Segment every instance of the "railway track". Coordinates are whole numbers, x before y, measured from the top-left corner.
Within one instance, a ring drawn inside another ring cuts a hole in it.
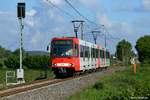
[[[45,80],[34,81],[26,84],[22,84],[10,87],[6,89],[0,91],[0,97],[8,96],[11,95],[22,92],[29,90],[30,90],[42,87],[42,86],[46,86],[52,84],[57,83],[62,81],[62,79],[43,79]]]
[[[34,81],[30,83],[27,83],[14,86],[8,88],[3,90],[0,90],[0,97],[3,97],[19,93],[24,92],[30,90],[36,89],[42,87],[54,84],[68,80],[70,80],[76,78],[84,77],[85,76],[90,74],[83,74],[83,75],[72,77],[61,79],[46,79],[42,80]],[[109,70],[102,70],[102,72],[107,72],[111,73],[113,69],[111,68],[107,69]]]

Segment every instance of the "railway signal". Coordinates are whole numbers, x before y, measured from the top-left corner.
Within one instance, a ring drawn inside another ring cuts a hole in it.
[[[25,82],[24,79],[24,72],[22,64],[22,55],[23,41],[22,37],[24,25],[23,22],[24,17],[25,19],[25,3],[22,1],[18,3],[17,6],[17,16],[19,21],[20,27],[20,67],[21,68],[17,69],[17,75],[18,83],[24,83]]]

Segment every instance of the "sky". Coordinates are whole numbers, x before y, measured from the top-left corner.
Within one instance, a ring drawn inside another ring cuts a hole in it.
[[[146,35],[150,35],[150,0],[68,0],[81,14],[91,21],[98,25],[91,23],[79,15],[63,0],[23,0],[26,4],[26,16],[23,22],[24,23],[23,38],[23,45],[24,49],[28,51],[35,50],[39,50],[46,51],[46,47],[50,42],[53,37],[74,36],[73,27],[71,21],[76,19],[80,20],[84,20],[84,40],[94,43],[93,38],[91,34],[91,30],[96,28],[102,32],[106,33],[107,39],[107,48],[113,53],[115,52],[116,46],[119,41],[123,39],[129,41],[132,45],[134,51],[135,49],[136,41],[142,36]],[[17,18],[17,13],[16,11],[17,3],[21,1],[18,0],[1,0],[0,7],[0,45],[3,47],[13,51],[19,47],[19,22]],[[104,35],[98,35],[97,43],[102,46],[104,46]],[[104,25],[107,30],[103,31],[100,26]],[[51,1],[54,5],[50,4]]]

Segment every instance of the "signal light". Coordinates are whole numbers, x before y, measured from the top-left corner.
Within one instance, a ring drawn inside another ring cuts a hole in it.
[[[17,16],[20,20],[20,18],[25,18],[25,3],[18,3],[17,8]]]

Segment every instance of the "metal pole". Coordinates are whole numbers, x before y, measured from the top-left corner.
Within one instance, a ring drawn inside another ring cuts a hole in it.
[[[75,28],[75,32],[76,38],[78,38],[77,31]]]
[[[22,52],[23,42],[22,33],[23,29],[23,25],[22,18],[19,19],[20,25],[20,69],[24,68],[22,66]]]
[[[83,20],[81,23],[81,38],[83,41]]]
[[[78,31],[78,29],[74,24],[74,32],[76,36],[77,39],[78,37],[78,33],[77,35]]]
[[[94,40],[95,45],[96,44],[97,38],[96,34],[94,34],[94,32],[97,33],[94,31],[92,31],[93,36]]]
[[[105,49],[106,47],[106,31],[105,33]]]
[[[105,49],[107,44],[106,41],[106,33],[105,29],[106,29],[104,25],[102,25],[104,32],[104,41]]]
[[[95,43],[96,45],[96,40],[98,39],[94,38]]]

